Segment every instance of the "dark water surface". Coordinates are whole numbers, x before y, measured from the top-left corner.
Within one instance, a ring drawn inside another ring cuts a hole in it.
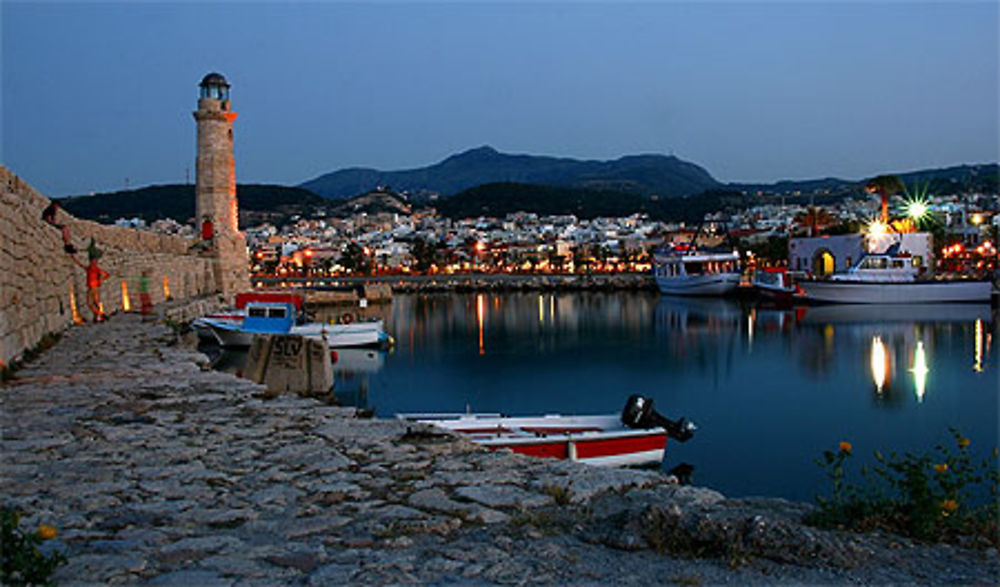
[[[510,414],[619,412],[629,393],[650,395],[661,412],[672,417],[687,416],[700,426],[690,443],[668,445],[667,468],[683,462],[695,465],[694,483],[715,488],[730,496],[763,495],[809,500],[827,488],[815,458],[841,441],[852,442],[857,460],[869,460],[873,450],[928,451],[937,443],[952,441],[947,428],[958,428],[983,458],[998,444],[998,387],[996,321],[988,305],[826,306],[790,310],[768,309],[730,300],[671,298],[645,293],[398,295],[391,305],[368,310],[383,317],[397,344],[391,353],[338,352],[337,393],[344,401],[373,408],[378,416],[391,417],[397,412],[478,411]]]

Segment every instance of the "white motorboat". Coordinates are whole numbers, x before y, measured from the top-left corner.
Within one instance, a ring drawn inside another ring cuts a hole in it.
[[[635,395],[630,397],[622,414],[574,416],[551,415],[524,417],[507,417],[494,414],[398,414],[397,418],[408,421],[423,423],[458,434],[492,450],[508,449],[514,452],[530,456],[573,460],[597,466],[616,466],[654,464],[663,461],[668,437],[683,442],[691,438],[695,429],[694,424],[683,419],[676,421],[669,420],[655,411],[651,399]]]
[[[654,252],[654,275],[659,289],[663,294],[694,296],[716,296],[731,293],[738,287],[740,280],[740,257],[736,250],[698,250],[693,247],[682,244]]]
[[[199,320],[199,328],[206,328],[222,347],[250,347],[255,335],[274,334],[295,335],[325,341],[329,348],[368,346],[378,346],[388,344],[389,338],[383,327],[381,320],[331,324],[315,322],[298,324],[294,304],[285,302],[255,302],[246,304],[246,316],[237,322],[232,316],[221,318],[204,317]]]
[[[899,246],[892,246],[885,253],[865,255],[852,267],[845,272],[835,274],[824,280],[803,280],[798,283],[808,301],[861,304],[907,304],[973,302],[989,302],[994,284],[988,280],[932,278],[921,275],[923,268],[914,262],[914,257],[898,251]]]

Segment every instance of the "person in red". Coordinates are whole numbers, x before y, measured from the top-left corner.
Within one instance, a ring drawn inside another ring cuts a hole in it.
[[[201,237],[204,242],[210,244],[214,237],[214,226],[212,221],[210,217],[206,215],[203,218],[201,229]]]
[[[94,322],[101,322],[106,319],[101,307],[100,294],[100,285],[109,278],[111,275],[98,266],[97,259],[101,256],[101,252],[95,245],[92,238],[88,251],[89,264],[85,265],[74,257],[71,257],[75,263],[82,267],[86,270],[87,282],[87,304],[94,316]]]

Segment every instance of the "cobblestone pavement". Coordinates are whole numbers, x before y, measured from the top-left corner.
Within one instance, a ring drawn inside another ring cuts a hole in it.
[[[65,551],[70,561],[53,576],[58,583],[254,584],[431,583],[729,583],[950,582],[995,584],[1000,576],[996,553],[920,546],[892,537],[842,535],[804,527],[797,521],[808,506],[777,500],[730,500],[712,490],[671,485],[657,472],[603,469],[484,451],[462,441],[394,421],[356,418],[354,411],[295,396],[270,397],[258,385],[207,369],[207,358],[183,344],[169,329],[125,314],[102,324],[77,327],[0,389],[0,500],[25,512],[25,527],[51,523],[60,535],[47,545]]]

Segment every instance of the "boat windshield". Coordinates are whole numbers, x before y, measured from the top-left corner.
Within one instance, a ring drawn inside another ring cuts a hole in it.
[[[701,262],[685,262],[684,264],[686,275],[701,275],[704,271],[704,264]]]
[[[884,257],[866,257],[860,267],[862,269],[887,269],[887,259]]]
[[[256,307],[252,307],[248,309],[248,316],[253,317],[258,317],[262,318],[267,316],[267,312],[265,308]]]

